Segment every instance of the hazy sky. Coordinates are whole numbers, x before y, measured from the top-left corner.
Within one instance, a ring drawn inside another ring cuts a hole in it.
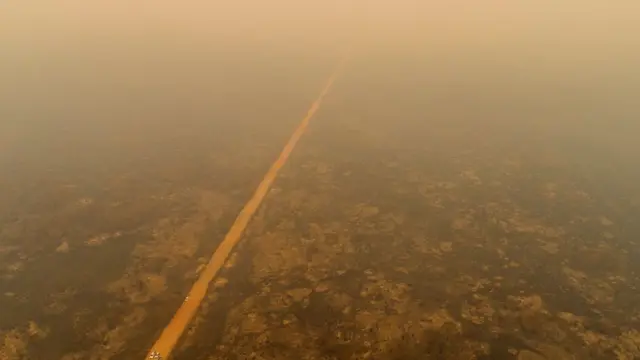
[[[296,46],[301,39],[311,45],[318,41],[338,43],[354,38],[354,45],[373,43],[379,47],[416,46],[417,41],[458,51],[478,53],[478,47],[504,51],[507,44],[521,51],[530,50],[560,51],[560,56],[567,57],[574,51],[600,50],[600,54],[590,54],[589,62],[616,57],[621,61],[638,60],[639,42],[635,34],[640,33],[640,3],[630,0],[611,2],[593,0],[537,1],[513,2],[492,0],[479,2],[465,1],[438,2],[434,1],[391,1],[381,0],[359,1],[328,0],[311,2],[286,0],[221,2],[164,0],[140,3],[121,0],[94,2],[64,1],[5,2],[0,13],[0,40],[3,46],[3,57],[15,58],[33,51],[50,52],[70,50],[64,47],[74,43],[97,42],[106,48],[123,39],[167,42],[216,41],[235,44],[271,41],[280,45]]]
[[[611,110],[610,121],[632,126],[631,119],[638,119],[637,97],[640,92],[640,2],[631,0],[607,1],[596,0],[476,1],[349,1],[339,0],[305,1],[282,0],[266,1],[173,1],[163,0],[147,2],[115,1],[5,1],[0,8],[0,149],[6,158],[15,144],[23,142],[24,134],[37,131],[42,123],[54,123],[82,117],[86,121],[100,121],[100,114],[89,109],[70,111],[69,103],[88,94],[96,94],[95,101],[117,95],[123,86],[147,88],[145,83],[171,91],[150,69],[161,69],[167,78],[183,79],[191,76],[189,84],[197,87],[197,71],[211,71],[211,61],[222,58],[249,69],[268,53],[294,66],[304,62],[332,62],[346,48],[352,48],[357,57],[381,63],[416,62],[429,62],[429,71],[437,75],[481,83],[483,88],[513,86],[538,94],[563,89],[601,100],[598,111]],[[562,125],[575,125],[554,119]],[[40,124],[34,128],[24,124]]]

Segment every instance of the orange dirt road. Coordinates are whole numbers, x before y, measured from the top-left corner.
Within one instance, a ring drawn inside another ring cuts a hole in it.
[[[240,212],[230,229],[217,249],[212,255],[204,270],[193,285],[184,301],[154,344],[146,359],[166,360],[169,356],[181,336],[196,313],[198,308],[206,294],[209,285],[223,265],[240,239],[252,217],[260,206],[273,183],[279,171],[285,164],[307,127],[311,119],[319,108],[323,99],[330,90],[338,75],[349,59],[346,55],[339,65],[327,81],[323,89],[293,133],[277,159],[272,165],[258,186],[253,195]]]

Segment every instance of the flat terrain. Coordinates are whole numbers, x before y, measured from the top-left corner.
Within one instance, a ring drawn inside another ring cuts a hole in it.
[[[222,275],[216,281],[192,329],[179,346],[176,359],[633,359],[640,356],[640,310],[637,207],[623,182],[614,187],[608,171],[566,148],[581,145],[558,142],[544,124],[526,124],[507,118],[499,120],[500,104],[471,104],[465,111],[478,114],[477,120],[459,117],[458,100],[474,97],[464,92],[455,99],[430,100],[410,91],[419,78],[380,67],[365,71],[365,64],[356,60],[328,99],[248,231],[248,235]],[[433,84],[441,95],[450,91],[445,84]],[[363,81],[381,85],[360,91]]]

